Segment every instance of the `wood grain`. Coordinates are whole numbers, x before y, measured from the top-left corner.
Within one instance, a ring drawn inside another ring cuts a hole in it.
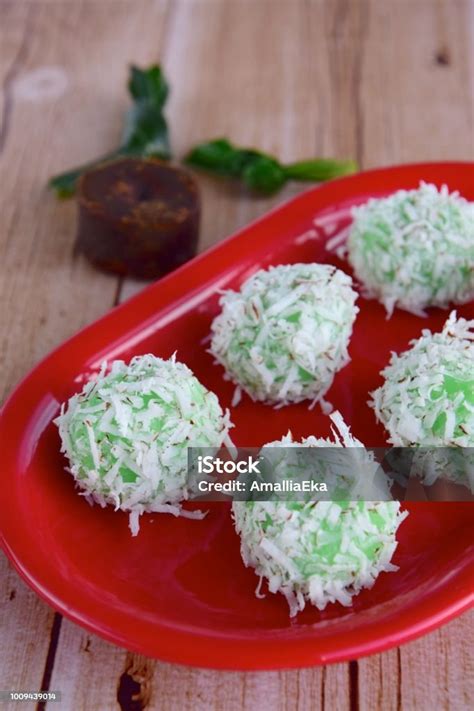
[[[19,378],[53,346],[144,286],[142,282],[122,281],[96,272],[74,250],[75,204],[58,202],[44,190],[49,174],[93,157],[117,143],[127,99],[125,88],[127,63],[162,62],[173,89],[168,109],[175,152],[180,157],[194,142],[221,135],[272,151],[289,161],[315,154],[358,158],[363,167],[426,160],[474,158],[473,56],[474,4],[469,0],[145,0],[30,1],[0,2],[1,26],[0,164],[2,172],[0,252],[0,398],[4,397]],[[0,688],[39,689],[43,683],[63,694],[62,708],[80,711],[119,709],[316,709],[447,709],[463,711],[474,701],[474,613],[469,613],[437,631],[398,650],[354,662],[318,669],[248,674],[205,671],[152,661],[116,648],[52,613],[17,577],[2,558],[0,591],[2,624],[0,651]],[[292,184],[273,199],[251,199],[234,186],[200,177],[204,208],[200,248],[204,249],[305,187]]]

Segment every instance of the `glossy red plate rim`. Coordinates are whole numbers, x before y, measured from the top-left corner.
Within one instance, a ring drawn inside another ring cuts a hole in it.
[[[347,637],[325,640],[325,650],[318,649],[311,638],[285,640],[284,645],[273,644],[267,639],[249,639],[244,635],[230,639],[221,635],[179,630],[173,625],[160,624],[160,640],[147,638],[145,629],[140,643],[133,643],[127,635],[114,629],[112,620],[108,619],[107,604],[102,605],[102,625],[97,620],[97,615],[91,615],[80,605],[80,597],[70,605],[24,563],[20,541],[21,533],[11,526],[5,526],[3,520],[0,534],[3,549],[22,578],[41,598],[66,617],[109,641],[137,652],[156,656],[167,661],[217,669],[269,669],[299,667],[345,661],[385,650],[416,638],[434,629],[474,606],[474,590],[472,570],[464,568],[452,582],[449,594],[431,600],[421,609],[409,609],[403,618],[383,625],[372,624],[365,630],[363,639],[347,641]],[[200,261],[211,256],[215,261],[222,253],[229,258],[237,252],[240,241],[250,236],[255,227],[272,216],[276,216],[291,203],[295,211],[314,196],[333,195],[335,200],[348,192],[353,181],[362,182],[367,178],[371,182],[379,176],[384,184],[392,175],[399,186],[401,171],[420,180],[420,174],[439,170],[474,169],[474,163],[457,161],[410,164],[377,169],[338,179],[311,189],[276,208],[230,237],[211,248],[166,277],[146,288],[130,300],[120,305],[66,341],[36,365],[8,397],[0,411],[0,431],[3,417],[28,385],[29,380],[58,349],[71,348],[86,335],[110,349],[104,324],[113,324],[126,317],[121,330],[141,331],[153,316],[153,296],[159,292],[161,306],[176,304],[177,294],[173,286],[176,280],[188,276],[189,289],[186,299],[201,288],[198,268]],[[140,306],[141,319],[139,324],[131,317],[130,303]],[[250,644],[252,651],[247,658]]]

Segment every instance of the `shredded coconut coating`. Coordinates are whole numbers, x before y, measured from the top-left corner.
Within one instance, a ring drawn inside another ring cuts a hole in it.
[[[267,270],[260,270],[244,283],[238,292],[229,290],[219,299],[222,310],[212,323],[212,338],[210,351],[226,371],[227,377],[238,386],[236,402],[241,388],[255,401],[261,401],[279,406],[295,403],[308,399],[315,403],[322,400],[333,381],[335,373],[349,362],[348,345],[358,308],[354,305],[357,297],[349,276],[331,265],[313,264],[295,264],[271,267]]]
[[[395,446],[449,446],[474,447],[474,321],[456,320],[456,312],[452,311],[441,332],[433,334],[425,328],[420,338],[410,342],[410,348],[399,355],[392,353],[389,365],[380,373],[384,378],[384,384],[372,393],[371,404],[379,421],[384,425],[389,434],[389,442]]]
[[[459,196],[458,192],[450,193],[445,185],[439,190],[435,185],[422,182],[417,190],[401,190],[386,198],[369,200],[366,204],[353,209],[354,220],[348,239],[348,257],[357,278],[363,285],[365,296],[378,299],[385,307],[390,316],[395,307],[423,316],[425,308],[431,306],[447,307],[450,303],[459,304],[466,303],[474,298],[474,204]]]
[[[101,505],[112,504],[115,508],[130,512],[130,527],[134,536],[138,532],[140,515],[144,512],[163,512],[202,518],[201,512],[185,512],[179,503],[188,498],[187,481],[187,447],[219,447],[226,439],[231,424],[228,411],[223,413],[216,396],[202,385],[187,366],[176,361],[174,356],[169,360],[163,360],[152,355],[134,357],[128,365],[122,361],[113,361],[109,374],[105,374],[105,363],[98,378],[90,381],[61,408],[61,414],[56,420],[62,443],[61,450],[70,461],[70,472],[88,499]]]
[[[352,598],[364,588],[370,588],[381,571],[394,571],[398,569],[390,562],[397,545],[395,534],[400,524],[408,514],[400,511],[400,503],[394,501],[378,502],[356,501],[348,502],[234,501],[232,509],[236,530],[241,536],[241,553],[245,565],[253,567],[260,580],[256,594],[260,597],[260,583],[263,578],[267,579],[269,592],[281,592],[287,599],[292,617],[302,610],[308,601],[322,611],[330,603],[338,602],[345,606],[351,606]],[[368,469],[373,468],[373,460],[360,442],[351,436],[338,412],[331,417],[342,436],[342,441],[335,434],[335,441],[311,437],[300,441],[303,446],[341,446],[362,448]],[[292,440],[288,437],[266,446],[290,447]]]
[[[393,353],[389,365],[380,373],[384,378],[384,384],[371,394],[372,400],[369,404],[373,407],[377,418],[385,427],[389,434],[389,442],[395,446],[448,447],[474,447],[474,320],[456,319],[456,312],[452,311],[442,331],[434,334],[425,329],[419,339],[411,341],[409,349],[399,355]],[[447,478],[463,481],[464,473],[454,467],[455,460],[451,458],[451,466],[442,468],[444,454],[440,453],[441,458],[438,473],[443,471]],[[432,471],[426,483],[432,483],[437,477],[436,471]]]

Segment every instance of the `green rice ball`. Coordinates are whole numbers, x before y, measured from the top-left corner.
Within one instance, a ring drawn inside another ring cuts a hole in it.
[[[329,603],[338,602],[345,606],[351,606],[352,598],[364,588],[370,588],[382,571],[394,571],[398,569],[390,562],[397,546],[396,530],[408,513],[401,512],[399,502],[391,501],[234,501],[232,507],[235,528],[241,539],[241,554],[245,565],[253,567],[260,580],[256,593],[259,597],[262,579],[267,579],[269,592],[283,594],[288,602],[291,616],[304,609],[307,601],[323,611]],[[375,469],[373,454],[366,451],[362,444],[352,437],[339,414],[331,416],[342,437],[342,442],[336,434],[334,441],[312,437],[304,439],[297,444],[287,437],[264,447],[312,446],[323,447],[357,447],[357,467],[366,468],[368,474]]]
[[[474,322],[456,318],[456,312],[452,311],[441,332],[432,334],[428,329],[423,330],[421,338],[411,341],[410,348],[399,355],[393,353],[388,366],[380,373],[384,378],[384,384],[373,392],[371,405],[374,409],[377,419],[387,428],[390,443],[396,446],[449,446],[474,447]]]
[[[187,366],[176,361],[174,355],[169,361],[150,355],[134,357],[128,365],[122,361],[114,361],[108,374],[104,366],[97,378],[90,381],[61,408],[61,414],[56,420],[62,444],[61,450],[68,458],[70,472],[89,501],[130,512],[130,526],[133,536],[138,532],[140,515],[144,512],[166,512],[200,518],[201,512],[185,512],[179,503],[188,498],[187,477],[187,447],[219,447],[226,441],[231,424],[228,411],[223,412],[216,396],[202,385]]]
[[[434,334],[425,329],[419,339],[411,341],[409,349],[399,355],[393,353],[388,366],[380,373],[384,378],[384,384],[372,393],[371,405],[379,422],[383,424],[389,435],[389,443],[398,447],[455,448],[473,448],[474,442],[474,322],[456,318],[454,310],[446,322],[442,331]],[[432,483],[441,472],[450,479],[465,482],[465,473],[461,465],[455,468],[456,460],[445,450],[439,450],[439,467],[433,469],[426,483]],[[463,457],[464,464],[468,464],[468,458]]]
[[[226,377],[237,385],[235,405],[242,389],[254,400],[280,406],[309,399],[314,403],[321,401],[333,382],[335,374],[349,362],[348,347],[354,321],[358,310],[355,304],[357,296],[347,275],[331,265],[315,264],[295,264],[272,267],[259,271],[242,284],[240,291],[226,291],[220,299],[222,310],[212,323],[212,338],[210,351],[226,371]]]
[[[454,192],[450,194],[446,185],[439,190],[436,186],[422,182],[417,190],[400,190],[386,198],[370,200],[365,204],[352,210],[354,219],[348,239],[348,258],[358,280],[362,283],[367,297],[379,299],[390,316],[395,306],[421,316],[428,306],[447,307],[450,303],[459,304],[466,303],[474,298],[474,205]]]

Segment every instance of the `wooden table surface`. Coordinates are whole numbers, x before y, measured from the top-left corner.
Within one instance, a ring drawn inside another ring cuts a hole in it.
[[[162,62],[173,89],[167,112],[177,157],[195,142],[222,135],[272,151],[287,160],[317,155],[357,158],[362,167],[441,159],[474,159],[473,61],[474,57],[474,4],[468,0],[167,0],[1,1],[0,71],[2,80],[1,109],[0,398],[4,398],[18,379],[53,347],[143,286],[99,273],[74,252],[75,202],[58,202],[44,187],[49,175],[95,156],[116,145],[128,100],[125,88],[128,63]],[[430,634],[397,650],[345,664],[295,671],[255,673],[228,673],[198,670],[157,662],[112,646],[62,618],[28,590],[3,557],[1,567],[0,689],[61,690],[63,702],[47,707],[91,711],[155,709],[327,709],[332,710],[466,709],[474,704],[474,611]],[[274,199],[253,199],[212,179],[200,178],[204,205],[201,244],[203,250],[302,188],[290,185]]]

